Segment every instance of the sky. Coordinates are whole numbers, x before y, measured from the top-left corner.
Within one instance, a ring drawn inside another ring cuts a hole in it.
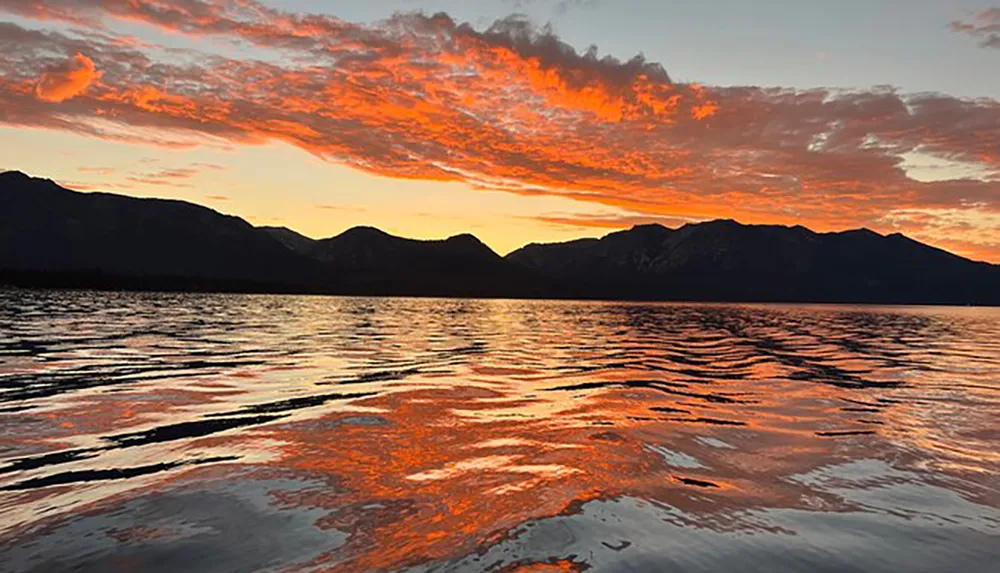
[[[1000,263],[1000,45],[1000,5],[974,0],[707,1],[653,0],[314,0],[0,0],[0,167],[51,178],[73,189],[190,200],[262,225],[281,225],[320,239],[361,224],[414,238],[439,238],[470,231],[502,254],[526,244],[600,235],[639,223],[658,222],[669,226],[727,217],[745,223],[804,225],[820,232],[865,227],[884,233],[898,232],[972,258]]]

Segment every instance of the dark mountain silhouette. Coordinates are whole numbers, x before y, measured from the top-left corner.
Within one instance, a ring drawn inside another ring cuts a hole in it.
[[[397,237],[371,227],[356,227],[334,237],[316,241],[304,252],[311,258],[339,272],[353,292],[377,294],[443,294],[459,296],[524,296],[539,289],[532,275],[520,267],[505,260],[475,237],[467,234],[459,235],[442,240],[416,240]]]
[[[371,227],[356,227],[334,237],[318,241],[285,228],[253,226],[243,220],[183,201],[140,199],[103,193],[80,193],[16,172],[0,173],[0,281],[27,286],[399,295],[761,301],[874,302],[975,304],[1000,304],[1000,266],[971,261],[896,234],[884,236],[865,229],[838,233],[815,233],[803,227],[744,225],[727,220],[687,225],[675,230],[657,225],[642,225],[604,237],[548,245],[531,244],[502,258],[471,234],[431,241],[400,238]]]
[[[285,227],[265,227],[259,227],[259,229],[272,236],[288,248],[300,254],[307,254],[312,247],[316,242],[316,240],[303,235]]]
[[[486,270],[499,266],[506,266],[502,258],[470,233],[459,235],[442,240],[416,240],[397,237],[373,227],[360,226],[352,228],[337,236],[319,240],[310,238],[284,227],[263,227],[259,228],[296,252],[338,267],[369,272],[391,269],[411,270],[416,260],[428,270],[439,272],[468,272],[472,270]]]
[[[0,173],[0,269],[54,272],[90,272],[137,277],[181,277],[214,281],[225,280],[266,285],[309,285],[318,278],[319,266],[307,257],[297,254],[240,218],[221,214],[208,208],[181,201],[136,198],[104,193],[81,193],[68,190],[49,180],[32,178],[18,172]]]
[[[134,198],[104,193],[79,193],[18,172],[0,173],[0,267],[9,282],[50,285],[138,288],[374,294],[474,296],[527,295],[538,289],[526,271],[508,262],[470,235],[461,235],[440,241],[420,241],[395,237],[373,228],[359,227],[327,240],[314,240],[284,228],[257,228],[240,218],[182,201]]]
[[[1000,266],[971,261],[898,234],[884,236],[867,229],[830,233],[816,233],[802,226],[744,225],[728,219],[687,225],[675,230],[658,225],[643,225],[595,239],[544,245],[532,244],[512,253],[506,258],[550,278],[553,289],[568,296],[708,300],[887,302],[912,303],[931,302],[995,304],[1000,302]]]

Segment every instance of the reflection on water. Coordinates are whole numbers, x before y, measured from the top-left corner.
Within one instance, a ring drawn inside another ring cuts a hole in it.
[[[995,571],[1000,546],[1000,311],[987,309],[645,304],[41,292],[6,291],[0,299],[0,570],[21,571],[628,571]]]

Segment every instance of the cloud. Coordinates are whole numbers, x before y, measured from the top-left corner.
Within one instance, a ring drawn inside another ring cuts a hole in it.
[[[91,173],[101,175],[109,175],[115,172],[115,169],[110,167],[94,167],[85,166],[77,168],[77,171],[84,173]]]
[[[688,223],[697,222],[697,219],[622,213],[624,214],[552,214],[524,217],[528,219],[559,227],[573,227],[593,229],[624,229],[639,225],[658,224],[671,228],[675,228]]]
[[[193,163],[187,167],[163,169],[156,171],[134,174],[129,176],[125,179],[134,184],[175,187],[180,188],[191,188],[195,186],[187,180],[195,178],[206,170],[215,171],[220,167],[213,164]],[[228,196],[215,195],[206,197],[213,200],[229,200]]]
[[[202,162],[196,162],[191,164],[192,167],[197,168],[204,171],[225,171],[227,168],[224,166],[217,164]]]
[[[981,209],[976,206],[965,209],[952,209],[914,208],[897,210],[886,215],[883,222],[896,231],[906,233],[918,238],[927,237],[934,239],[943,247],[962,252],[972,258],[982,260],[996,260],[996,253],[1000,251],[1000,213]]]
[[[80,53],[76,53],[70,61],[63,65],[43,73],[35,86],[35,94],[39,99],[49,102],[60,102],[74,97],[84,92],[102,74],[95,69],[94,61]]]
[[[980,47],[1000,49],[1000,6],[976,13],[970,20],[961,20],[952,22],[949,27],[954,32],[968,35],[978,39]]]
[[[327,160],[388,177],[463,182],[471,187],[529,195],[552,195],[630,211],[648,217],[695,219],[729,217],[752,223],[803,223],[820,230],[862,226],[888,228],[893,214],[924,208],[939,216],[950,210],[996,213],[1000,208],[1000,103],[992,99],[964,99],[936,93],[905,94],[887,86],[865,90],[716,87],[674,81],[662,66],[639,56],[623,61],[600,55],[596,47],[579,53],[551,32],[515,15],[480,31],[444,15],[402,14],[371,25],[352,24],[332,17],[281,12],[252,2],[117,0],[0,0],[0,8],[28,17],[91,23],[87,35],[27,29],[0,23],[0,124],[58,129],[120,141],[172,147],[249,145],[281,140]],[[120,21],[141,22],[170,32],[256,47],[266,58],[245,59],[119,41],[112,28]],[[33,96],[37,76],[78,52],[92,54],[105,75],[87,91],[55,107]],[[932,180],[908,177],[906,159],[916,153],[945,163]],[[925,240],[946,240],[948,227],[921,222]],[[991,250],[993,228],[974,217],[982,233],[969,239]],[[949,176],[948,163],[975,167]]]

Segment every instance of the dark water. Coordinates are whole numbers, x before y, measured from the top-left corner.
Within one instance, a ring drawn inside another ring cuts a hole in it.
[[[1000,309],[703,305],[31,292],[6,291],[0,295],[0,565],[3,571],[703,571],[996,571],[1000,555]]]

